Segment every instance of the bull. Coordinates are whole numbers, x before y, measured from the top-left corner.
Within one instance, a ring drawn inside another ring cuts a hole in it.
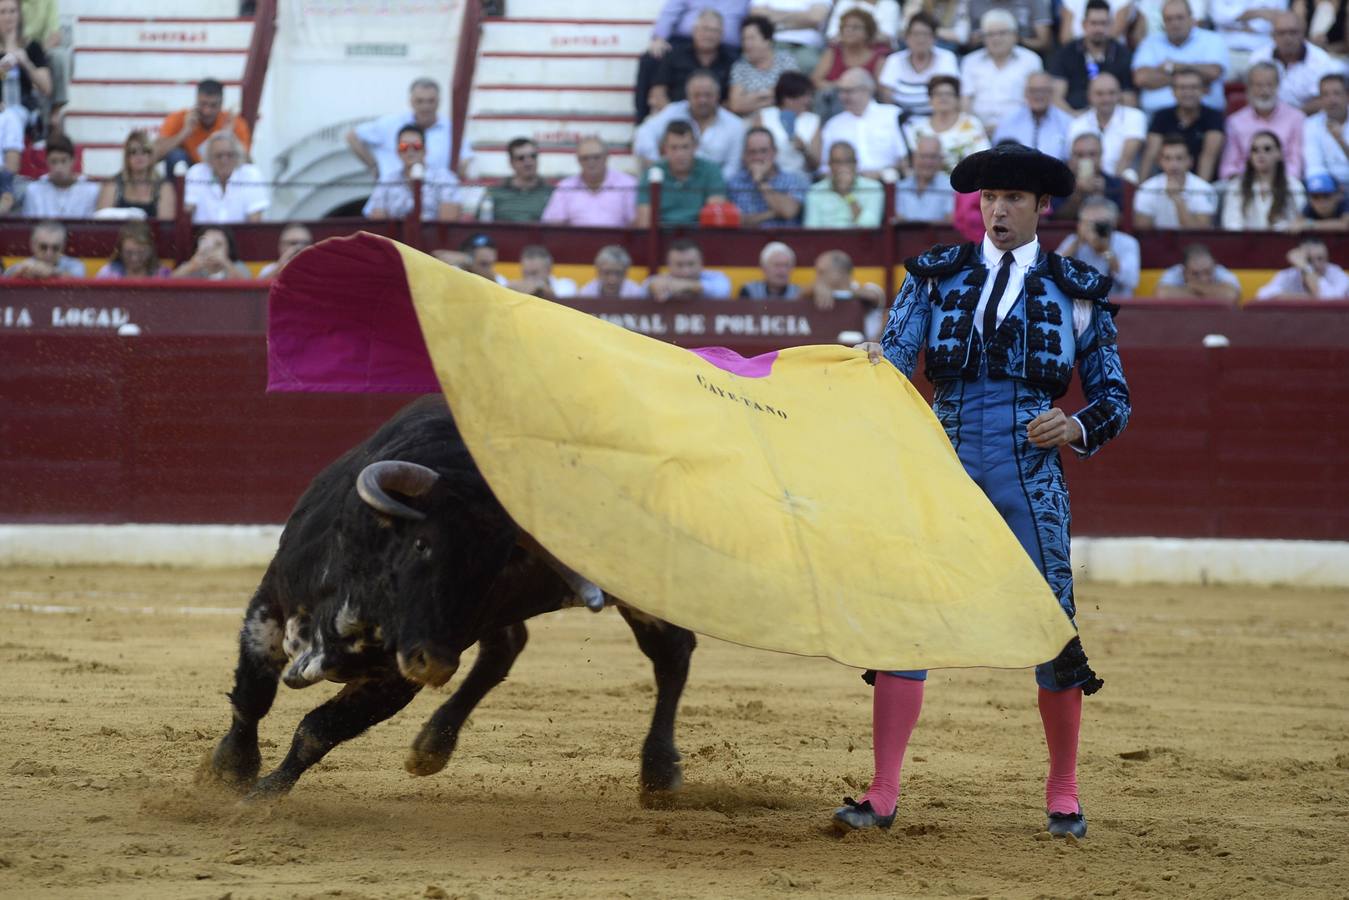
[[[424,686],[442,686],[457,672],[461,653],[476,643],[479,656],[459,686],[420,728],[404,764],[414,776],[440,772],[455,749],[461,727],[477,704],[506,677],[528,640],[526,620],[582,600],[594,608],[597,590],[548,555],[500,506],[471,457],[441,396],[429,396],[413,402],[315,477],[290,513],[276,552],[245,612],[231,701],[232,721],[204,768],[204,775],[258,799],[283,795],[330,750],[402,710]],[[695,641],[692,633],[615,603],[653,667],[657,692],[654,712],[642,752],[640,782],[643,791],[673,791],[683,782],[674,737],[676,715]],[[323,680],[343,683],[341,691],[303,717],[282,763],[262,779],[257,727],[270,710],[280,681],[299,689]]]

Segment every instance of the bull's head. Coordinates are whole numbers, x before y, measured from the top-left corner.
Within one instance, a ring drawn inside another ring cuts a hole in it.
[[[346,572],[358,600],[347,622],[348,632],[358,626],[368,634],[380,634],[383,646],[395,652],[398,668],[408,680],[436,686],[444,683],[456,672],[462,651],[478,640],[490,588],[515,543],[517,531],[465,451],[440,470],[399,459],[369,463],[357,477],[356,492],[365,514],[350,509],[354,522],[344,523],[356,532],[348,542]],[[332,614],[331,632],[341,634],[337,613]]]
[[[286,621],[283,648],[288,660],[281,678],[289,688],[302,688],[324,680],[342,683],[368,677],[391,666],[390,656],[384,644],[380,626],[368,620],[349,597],[326,599],[311,612],[302,610]]]

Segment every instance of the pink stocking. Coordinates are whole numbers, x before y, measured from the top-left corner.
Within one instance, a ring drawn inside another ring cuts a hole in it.
[[[899,791],[900,773],[906,748],[921,709],[924,687],[924,681],[877,673],[874,691],[873,708],[874,777],[862,801],[871,801],[872,808],[880,815],[890,815],[896,807]]]
[[[1050,691],[1040,688],[1038,702],[1045,733],[1049,756],[1049,770],[1046,780],[1046,809],[1052,813],[1078,813],[1080,809],[1076,774],[1078,742],[1081,723],[1083,691],[1079,688],[1062,691]]]

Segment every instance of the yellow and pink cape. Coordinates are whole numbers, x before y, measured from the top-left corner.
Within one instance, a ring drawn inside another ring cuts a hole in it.
[[[1027,667],[1054,658],[1075,632],[1039,573],[982,492],[966,475],[939,424],[915,388],[889,364],[871,365],[863,353],[839,346],[797,347],[747,361],[728,351],[689,351],[629,332],[569,307],[513,292],[385,238],[364,235],[321,243],[290,263],[273,293],[270,336],[274,388],[314,383],[314,350],[330,352],[326,371],[357,381],[427,356],[465,440],[498,499],[518,522],[563,562],[640,610],[704,634],[742,644],[882,670],[976,666]],[[425,345],[406,335],[415,320]]]

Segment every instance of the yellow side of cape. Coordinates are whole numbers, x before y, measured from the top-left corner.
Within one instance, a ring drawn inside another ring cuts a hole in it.
[[[972,666],[1025,667],[1052,659],[1076,633],[1041,576],[985,496],[966,475],[940,425],[913,386],[889,364],[871,365],[863,354],[837,345],[782,350],[765,378],[734,376],[691,352],[628,331],[573,309],[511,291],[399,244],[409,288],[437,376],[468,447],[499,500],[520,525],[563,562],[637,609],[697,632],[759,648],[834,659],[845,664],[881,670]]]

